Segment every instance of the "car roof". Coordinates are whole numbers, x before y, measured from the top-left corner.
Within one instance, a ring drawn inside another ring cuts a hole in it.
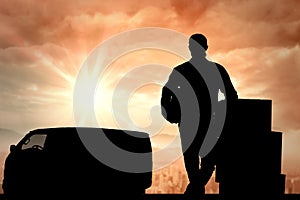
[[[68,134],[74,134],[80,132],[78,131],[93,130],[98,130],[99,132],[101,131],[105,133],[111,133],[124,132],[130,135],[135,136],[143,137],[148,137],[149,135],[148,133],[140,131],[131,130],[121,129],[109,128],[91,127],[52,127],[48,128],[40,128],[29,131],[26,135],[31,136],[37,134],[57,134],[61,133]]]
[[[24,137],[18,144],[22,145],[29,138],[34,135],[47,135],[47,140],[50,140],[58,142],[58,139],[61,143],[66,142],[74,141],[78,142],[79,137],[80,133],[81,135],[87,133],[91,131],[93,132],[96,131],[100,133],[103,133],[110,138],[114,140],[118,140],[127,139],[123,137],[133,136],[132,137],[132,138],[136,137],[137,138],[149,138],[149,134],[144,132],[129,130],[114,129],[110,128],[88,127],[52,127],[48,128],[40,128],[29,131]],[[115,139],[118,138],[120,139]]]

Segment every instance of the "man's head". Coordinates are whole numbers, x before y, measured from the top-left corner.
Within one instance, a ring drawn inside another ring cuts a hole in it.
[[[207,42],[207,38],[202,34],[198,33],[194,33],[196,34],[191,35],[189,39],[189,48],[193,58],[193,56],[195,56],[200,55],[204,53],[205,55],[205,52],[208,48]]]
[[[202,34],[198,33],[191,35],[189,39],[189,46],[200,45],[205,49],[203,50],[207,50],[208,48],[207,42],[207,38]]]

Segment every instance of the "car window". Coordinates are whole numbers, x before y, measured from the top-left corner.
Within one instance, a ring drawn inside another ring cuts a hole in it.
[[[36,134],[38,135],[33,135],[29,138],[25,142],[22,146],[22,150],[26,149],[31,148],[36,145],[41,146],[43,149],[46,138],[46,135],[40,134]]]

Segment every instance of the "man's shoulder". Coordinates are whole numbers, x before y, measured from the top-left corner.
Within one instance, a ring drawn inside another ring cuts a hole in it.
[[[173,70],[180,72],[182,72],[186,70],[191,64],[189,61],[185,61],[187,62],[184,62],[180,64],[173,68]]]
[[[222,71],[226,71],[225,67],[219,63],[213,61],[209,61],[210,63],[215,65],[218,69],[218,70],[224,72]]]
[[[214,65],[218,67],[219,68],[224,68],[224,66],[217,62],[209,60],[207,60],[209,63]]]
[[[185,67],[191,64],[189,63],[191,62],[188,61],[184,62],[180,64],[173,68],[176,69],[180,69]]]
[[[216,63],[215,61],[215,65],[219,68],[225,69],[225,67],[219,63]]]

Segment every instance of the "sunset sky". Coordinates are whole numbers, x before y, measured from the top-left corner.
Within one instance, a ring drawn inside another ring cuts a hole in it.
[[[196,32],[207,35],[209,48],[207,52],[210,58],[222,64],[227,70],[238,92],[240,98],[272,99],[272,129],[284,132],[284,169],[300,169],[300,114],[299,110],[300,94],[300,0],[255,0],[251,1],[231,0],[208,1],[190,0],[154,0],[150,1],[142,0],[42,0],[0,0],[0,92],[0,128],[11,129],[23,134],[38,127],[69,126],[74,125],[73,110],[73,93],[78,73],[86,59],[97,46],[115,35],[139,28],[153,27],[173,30],[187,37]],[[102,126],[122,128],[123,123],[119,121],[118,108],[112,108],[112,96],[119,81],[125,82],[118,88],[119,102],[122,107],[124,98],[128,104],[128,111],[132,120],[137,127],[145,127],[154,135],[163,129],[164,134],[176,135],[176,127],[167,123],[162,124],[159,109],[151,109],[159,105],[160,91],[160,84],[145,84],[132,94],[129,82],[139,79],[142,83],[150,75],[156,75],[161,82],[167,79],[168,74],[173,67],[185,60],[181,57],[166,51],[143,49],[120,57],[111,64],[103,77],[99,78],[99,90],[96,95],[95,112]],[[148,71],[149,67],[142,67],[155,63],[156,72]],[[128,76],[137,68],[140,76]],[[133,94],[129,100],[124,97]],[[119,46],[111,46],[113,51]],[[82,104],[82,113],[86,105]],[[132,43],[137,42],[132,37]]]

